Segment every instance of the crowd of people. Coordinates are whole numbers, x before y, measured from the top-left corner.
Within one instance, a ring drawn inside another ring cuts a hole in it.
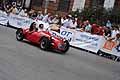
[[[53,15],[50,13],[45,14],[41,11],[37,11],[33,9],[32,9],[28,11],[27,9],[23,9],[21,5],[16,3],[17,2],[10,2],[12,3],[6,2],[2,2],[4,3],[0,3],[0,10],[3,10],[7,12],[8,14],[11,13],[22,16],[23,17],[28,17],[33,19],[40,20],[46,23],[59,25],[59,29],[62,26],[66,28],[74,29],[78,31],[84,31],[92,34],[103,35],[107,37],[109,37],[113,38],[118,34],[120,34],[120,26],[113,26],[111,21],[109,20],[106,21],[106,24],[101,26],[96,24],[96,23],[91,24],[89,21],[89,19],[84,21],[82,21],[78,18],[69,14],[61,16],[57,15],[58,14]],[[57,25],[56,27],[58,27]]]

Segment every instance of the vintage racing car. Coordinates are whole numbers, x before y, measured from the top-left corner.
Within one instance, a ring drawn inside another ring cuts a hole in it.
[[[51,49],[59,52],[64,54],[65,53],[69,50],[69,42],[65,39],[62,38],[58,36],[53,35],[48,31],[36,31],[32,33],[29,33],[29,29],[19,28],[18,30],[17,28],[16,35],[16,39],[19,41],[23,41],[21,40],[25,39],[31,42],[39,45],[39,46],[42,50],[46,50]]]

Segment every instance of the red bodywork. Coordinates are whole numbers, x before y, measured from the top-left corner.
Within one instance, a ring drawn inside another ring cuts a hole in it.
[[[22,28],[23,32],[24,39],[26,39],[31,42],[34,43],[38,44],[39,46],[40,44],[40,40],[44,37],[48,38],[48,39],[50,43],[49,42],[50,46],[48,47],[58,51],[62,51],[60,52],[64,51],[64,47],[59,47],[60,45],[64,45],[65,44],[65,40],[64,39],[60,39],[59,37],[54,36],[48,31],[38,31],[30,33],[29,30],[30,29],[23,29]]]

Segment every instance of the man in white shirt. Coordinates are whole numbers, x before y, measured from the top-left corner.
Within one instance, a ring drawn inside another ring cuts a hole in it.
[[[91,32],[92,27],[88,20],[86,22],[85,31],[87,32]]]
[[[116,36],[119,32],[119,31],[115,26],[112,31],[112,33],[111,38],[115,38]]]
[[[77,23],[75,19],[73,19],[69,26],[70,26],[71,29],[75,29],[77,25]]]
[[[70,24],[72,23],[72,18],[71,20],[72,16],[70,15],[69,15],[66,17],[65,18],[62,24],[63,24],[63,27],[70,28]]]
[[[48,22],[49,18],[51,15],[49,12],[48,14],[43,17],[42,21],[46,23]]]

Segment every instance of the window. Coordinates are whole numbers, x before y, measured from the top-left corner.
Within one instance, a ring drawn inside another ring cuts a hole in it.
[[[59,0],[58,10],[61,11],[65,11],[65,12],[69,11],[70,4],[70,0]]]
[[[36,1],[33,0],[32,2],[32,6],[33,5],[37,7],[42,7],[43,1],[44,0],[34,0]]]

